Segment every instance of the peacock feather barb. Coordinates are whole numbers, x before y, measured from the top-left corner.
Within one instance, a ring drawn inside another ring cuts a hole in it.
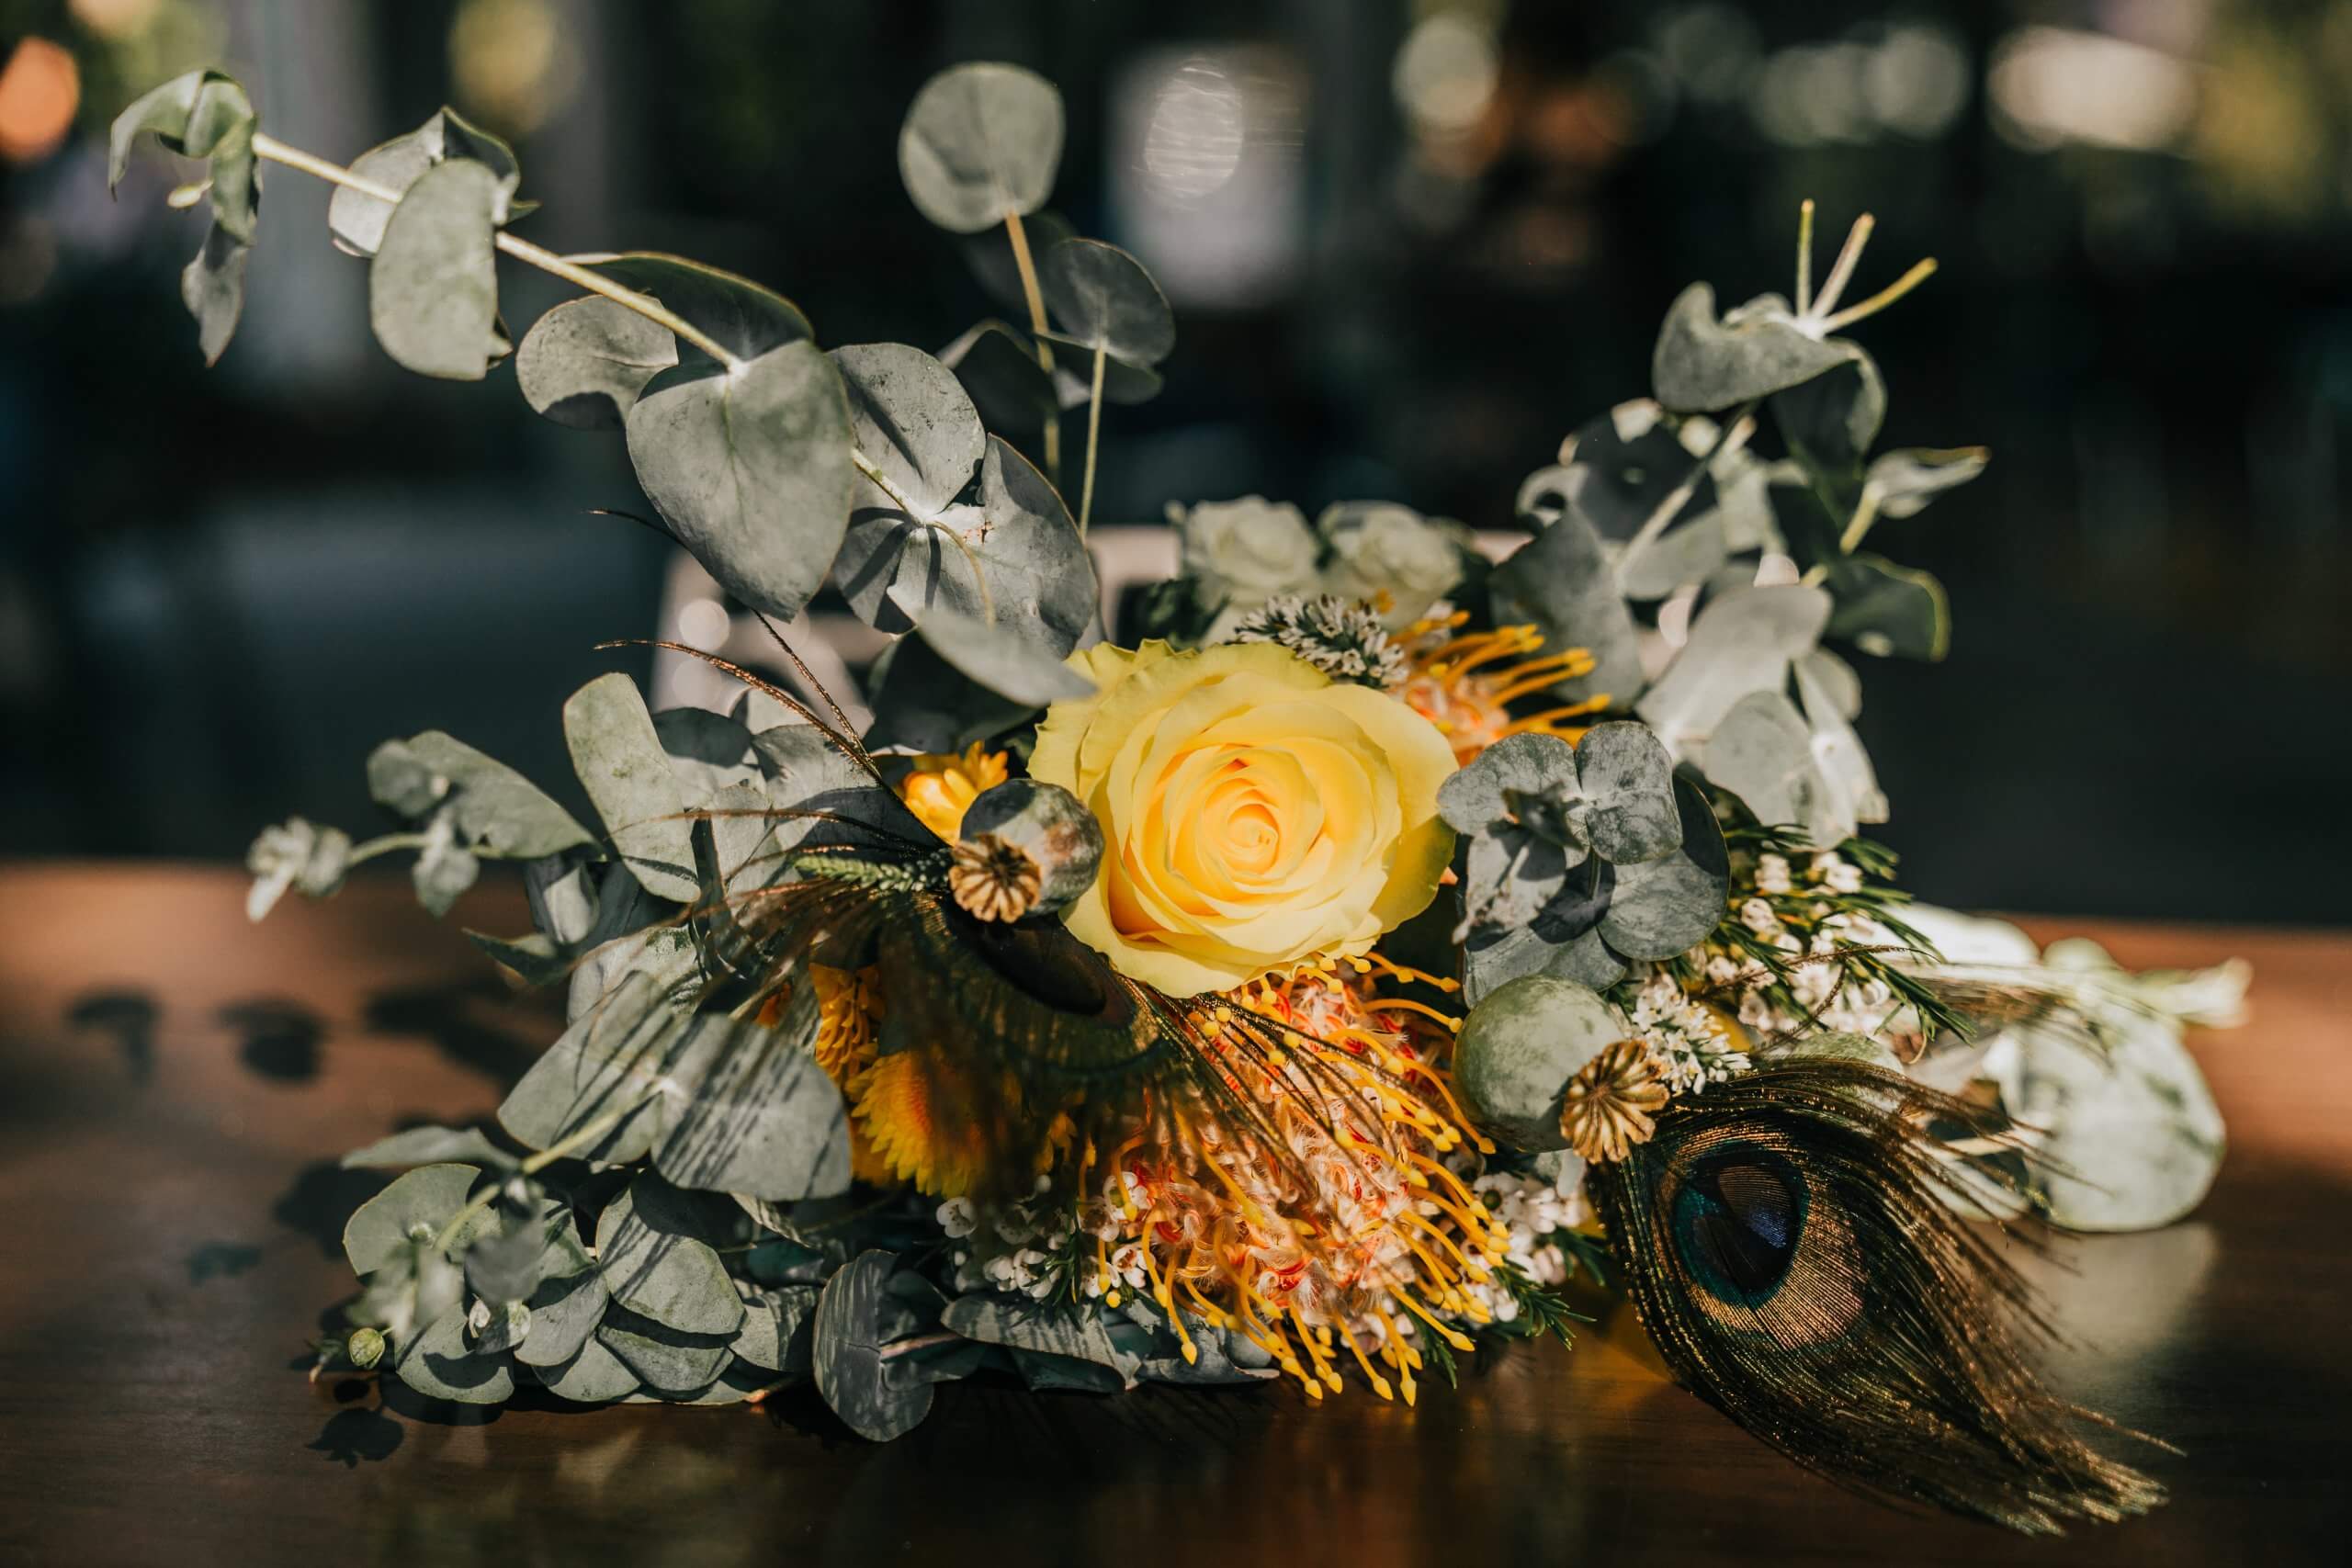
[[[2026,1348],[2049,1332],[2017,1271],[1957,1213],[1958,1184],[1924,1128],[1929,1119],[1973,1124],[1971,1108],[1874,1066],[1824,1058],[1774,1065],[1676,1102],[1657,1119],[1654,1136],[1591,1173],[1590,1191],[1643,1321],[1679,1381],[1794,1461],[1861,1490],[1941,1506],[2032,1532],[2056,1532],[2068,1520],[2113,1520],[2152,1508],[2164,1495],[2155,1482],[2090,1447],[2079,1428],[2102,1420],[2046,1391],[2027,1363]]]

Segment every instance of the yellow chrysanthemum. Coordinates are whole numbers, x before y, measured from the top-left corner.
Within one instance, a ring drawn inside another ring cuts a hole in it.
[[[934,1051],[904,1051],[881,1057],[861,1076],[854,1091],[854,1126],[863,1131],[882,1168],[893,1178],[911,1182],[921,1192],[940,1197],[962,1196],[982,1174],[989,1150],[967,1119],[956,1113],[956,1097],[942,1092],[952,1071]]]
[[[956,839],[964,815],[979,793],[1006,782],[1010,776],[1005,752],[986,752],[977,741],[959,753],[916,755],[910,770],[899,785],[899,792],[912,814],[940,837],[951,842]]]
[[[854,972],[811,964],[808,972],[819,1001],[819,1024],[811,1053],[844,1095],[854,1095],[860,1077],[874,1064],[877,1055],[877,1026],[884,1011],[876,986],[878,973],[870,966]],[[878,1186],[899,1185],[900,1179],[873,1145],[861,1124],[854,1118],[849,1128],[853,1179]]]

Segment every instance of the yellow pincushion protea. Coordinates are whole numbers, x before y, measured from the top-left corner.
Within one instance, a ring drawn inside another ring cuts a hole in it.
[[[1606,711],[1612,698],[1606,693],[1532,714],[1514,714],[1510,705],[1569,679],[1589,674],[1596,665],[1589,649],[1574,648],[1546,654],[1543,635],[1532,626],[1514,625],[1479,632],[1466,632],[1466,611],[1417,623],[1403,635],[1409,671],[1396,690],[1397,698],[1442,731],[1458,764],[1465,767],[1487,747],[1512,734],[1550,733],[1574,745]]]
[[[927,827],[951,844],[956,840],[964,815],[978,794],[1008,781],[1010,773],[1005,752],[988,752],[977,741],[959,753],[920,754],[913,758],[911,769],[897,787],[907,807]]]

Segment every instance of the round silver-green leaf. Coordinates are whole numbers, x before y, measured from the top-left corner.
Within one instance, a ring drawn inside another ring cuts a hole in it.
[[[389,220],[370,269],[370,321],[379,340],[395,362],[422,374],[450,379],[481,380],[499,346],[494,247],[497,209],[503,199],[497,174],[471,159],[436,164],[417,176]]]
[[[934,75],[918,93],[903,123],[899,146],[899,170],[910,197],[930,221],[956,233],[975,232],[1004,220],[1008,213],[1026,215],[1045,204],[1057,171],[1064,133],[1062,99],[1051,83],[1023,67],[995,62],[968,62]]]

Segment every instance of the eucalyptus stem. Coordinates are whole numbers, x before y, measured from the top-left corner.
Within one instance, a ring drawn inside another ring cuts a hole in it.
[[[1879,515],[1880,493],[1877,486],[1865,483],[1853,517],[1842,534],[1839,543],[1840,552],[1850,555],[1859,547]]]
[[[359,844],[351,852],[345,863],[347,869],[386,853],[402,850],[424,849],[429,840],[427,834],[410,832],[384,835]]]
[[[1089,406],[1086,449],[1078,530],[1082,540],[1088,529],[1095,479],[1101,410],[1106,368],[1106,348],[1099,343],[1094,348]]]
[[[922,515],[897,487],[876,465],[853,445],[851,454],[854,465],[911,522],[945,536],[962,554],[971,570],[986,622],[994,625],[996,615],[992,593],[976,554],[957,531],[943,522]]]
[[[1004,220],[1029,315],[1038,363],[1047,376],[1050,389],[1055,369],[1054,356],[1044,334],[1048,324],[1034,260],[1020,213],[1008,207]],[[1044,455],[1048,476],[1058,487],[1060,480],[1060,434],[1057,397],[1055,411],[1047,413],[1043,429]]]
[[[598,1141],[620,1122],[659,1097],[659,1089],[630,1104],[599,1116],[549,1147],[524,1159],[516,1168],[519,1175],[528,1176]],[[435,1249],[446,1252],[468,1219],[485,1207],[496,1197],[500,1184],[494,1183],[459,1210],[444,1227],[435,1242]]]
[[[1801,203],[1797,247],[1794,310],[1800,316],[1806,314],[1811,308],[1812,286],[1812,259],[1815,203],[1809,197]]]
[[[1909,269],[1896,282],[1858,304],[1822,320],[1818,329],[1825,333],[1835,332],[1887,308],[1922,283],[1939,269],[1935,258],[1925,258]]]
[[[1706,451],[1696,458],[1687,476],[1661,502],[1629,541],[1620,558],[1621,569],[1660,536],[1694,494],[1699,482],[1717,457],[1742,449],[1756,429],[1753,417],[1758,400],[1752,400],[1737,408],[1718,428],[1714,439]]]
[[[743,362],[718,342],[652,299],[535,244],[516,238],[502,229],[493,237],[498,251],[621,305],[658,323],[732,371],[740,369]],[[395,206],[401,200],[401,193],[264,134],[254,135],[254,154]]]
[[[1853,224],[1820,294],[1812,305],[1816,313],[1825,315],[1834,309],[1855,268],[1875,226],[1875,218],[1865,212]]]

